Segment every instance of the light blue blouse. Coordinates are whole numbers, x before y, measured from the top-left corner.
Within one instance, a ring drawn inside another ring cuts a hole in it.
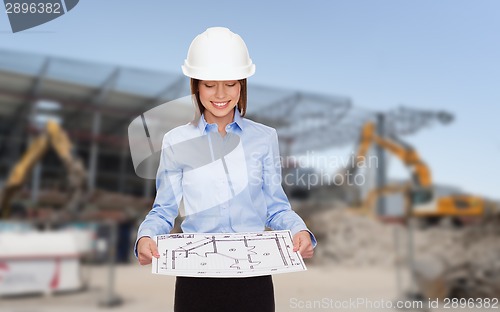
[[[217,124],[208,124],[203,115],[198,120],[173,129],[164,135],[160,160],[156,178],[156,197],[152,208],[139,228],[137,239],[146,236],[152,237],[162,234],[168,234],[173,228],[174,220],[180,213],[186,215],[181,227],[184,233],[212,233],[265,231],[265,227],[275,230],[291,230],[292,235],[303,230],[309,231],[314,247],[316,240],[303,221],[292,209],[281,184],[281,166],[277,133],[275,129],[242,117],[236,108],[233,121],[226,126],[226,133],[224,137],[219,134]],[[184,211],[179,211],[181,200],[183,200]]]

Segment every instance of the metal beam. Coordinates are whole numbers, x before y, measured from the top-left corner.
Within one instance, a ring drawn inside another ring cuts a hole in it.
[[[86,106],[89,109],[94,112],[99,109],[99,104],[102,99],[107,95],[110,89],[107,87],[111,84],[116,82],[113,81],[118,77],[120,70],[119,68],[115,68],[111,73],[99,87],[95,89],[95,91],[90,93],[88,99],[83,101],[82,105]],[[78,108],[74,112],[64,116],[64,120],[65,124],[70,125],[74,124],[77,119],[81,119],[81,112]]]
[[[90,154],[89,158],[88,171],[88,188],[90,195],[95,189],[96,179],[96,175],[98,164],[98,158],[99,146],[96,138],[100,135],[101,129],[101,114],[100,110],[94,111],[92,126],[92,138]],[[114,87],[119,76],[120,72],[120,68],[116,68],[113,72],[104,83],[101,87],[99,91],[95,95],[89,102],[90,105],[97,107],[101,105],[105,98]]]
[[[387,169],[386,152],[381,146],[377,144],[375,148],[375,153],[377,157],[378,161],[378,166],[376,169],[376,189],[381,189],[386,186],[387,182]],[[386,137],[386,126],[385,128],[386,116],[381,113],[377,115],[377,135],[383,138]],[[382,216],[387,214],[387,209],[386,205],[387,203],[385,196],[378,196],[376,210],[377,214]]]
[[[141,104],[139,106],[142,110],[137,110],[137,114],[131,115],[131,119],[127,119],[119,120],[106,126],[106,133],[110,133],[113,134],[122,131],[128,126],[132,119],[149,110],[157,106],[166,102],[166,101],[170,101],[182,96],[182,92],[184,91],[182,87],[186,82],[186,78],[183,76],[167,86],[160,92],[154,97],[145,101]]]
[[[47,57],[42,66],[37,76],[34,78],[33,83],[24,101],[11,119],[10,123],[7,129],[7,134],[9,138],[24,137],[25,132],[29,117],[32,111],[34,103],[41,90],[43,80],[47,73],[51,62],[51,58]],[[12,165],[16,162],[20,155],[21,144],[15,140],[8,139],[4,141],[4,144],[0,147],[0,151],[6,150],[6,158],[8,163]]]
[[[423,128],[432,126],[437,123],[445,125],[451,123],[454,119],[454,115],[445,111],[435,111],[411,108],[403,106],[398,107],[398,108],[387,113],[387,134],[393,136],[398,136],[414,134]]]
[[[123,144],[123,145],[120,151],[120,162],[118,182],[118,191],[121,193],[125,193],[125,187],[126,167],[126,163],[129,158],[127,157],[129,154],[129,148],[128,144]]]

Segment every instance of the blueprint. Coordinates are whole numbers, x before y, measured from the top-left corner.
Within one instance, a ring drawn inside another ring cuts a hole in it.
[[[248,233],[189,233],[161,235],[155,237],[160,255],[159,259],[153,258],[152,267],[152,273],[157,274],[180,276],[209,277],[244,277],[303,271],[307,269],[302,258],[298,252],[293,252],[292,234],[288,231],[272,231]]]

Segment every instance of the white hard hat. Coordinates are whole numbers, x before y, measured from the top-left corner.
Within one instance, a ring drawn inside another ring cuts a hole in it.
[[[203,80],[237,80],[249,77],[255,73],[255,66],[249,56],[246,45],[240,36],[232,32],[228,28],[222,27],[211,27],[204,32],[198,35],[192,42],[189,48],[182,70],[185,75],[192,78]]]

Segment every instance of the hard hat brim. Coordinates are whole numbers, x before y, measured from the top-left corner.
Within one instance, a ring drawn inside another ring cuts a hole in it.
[[[246,66],[238,68],[216,68],[207,70],[207,68],[197,68],[189,65],[185,63],[185,64],[181,66],[183,74],[191,78],[202,80],[238,80],[247,78],[251,76],[255,73],[255,64],[250,64]]]

